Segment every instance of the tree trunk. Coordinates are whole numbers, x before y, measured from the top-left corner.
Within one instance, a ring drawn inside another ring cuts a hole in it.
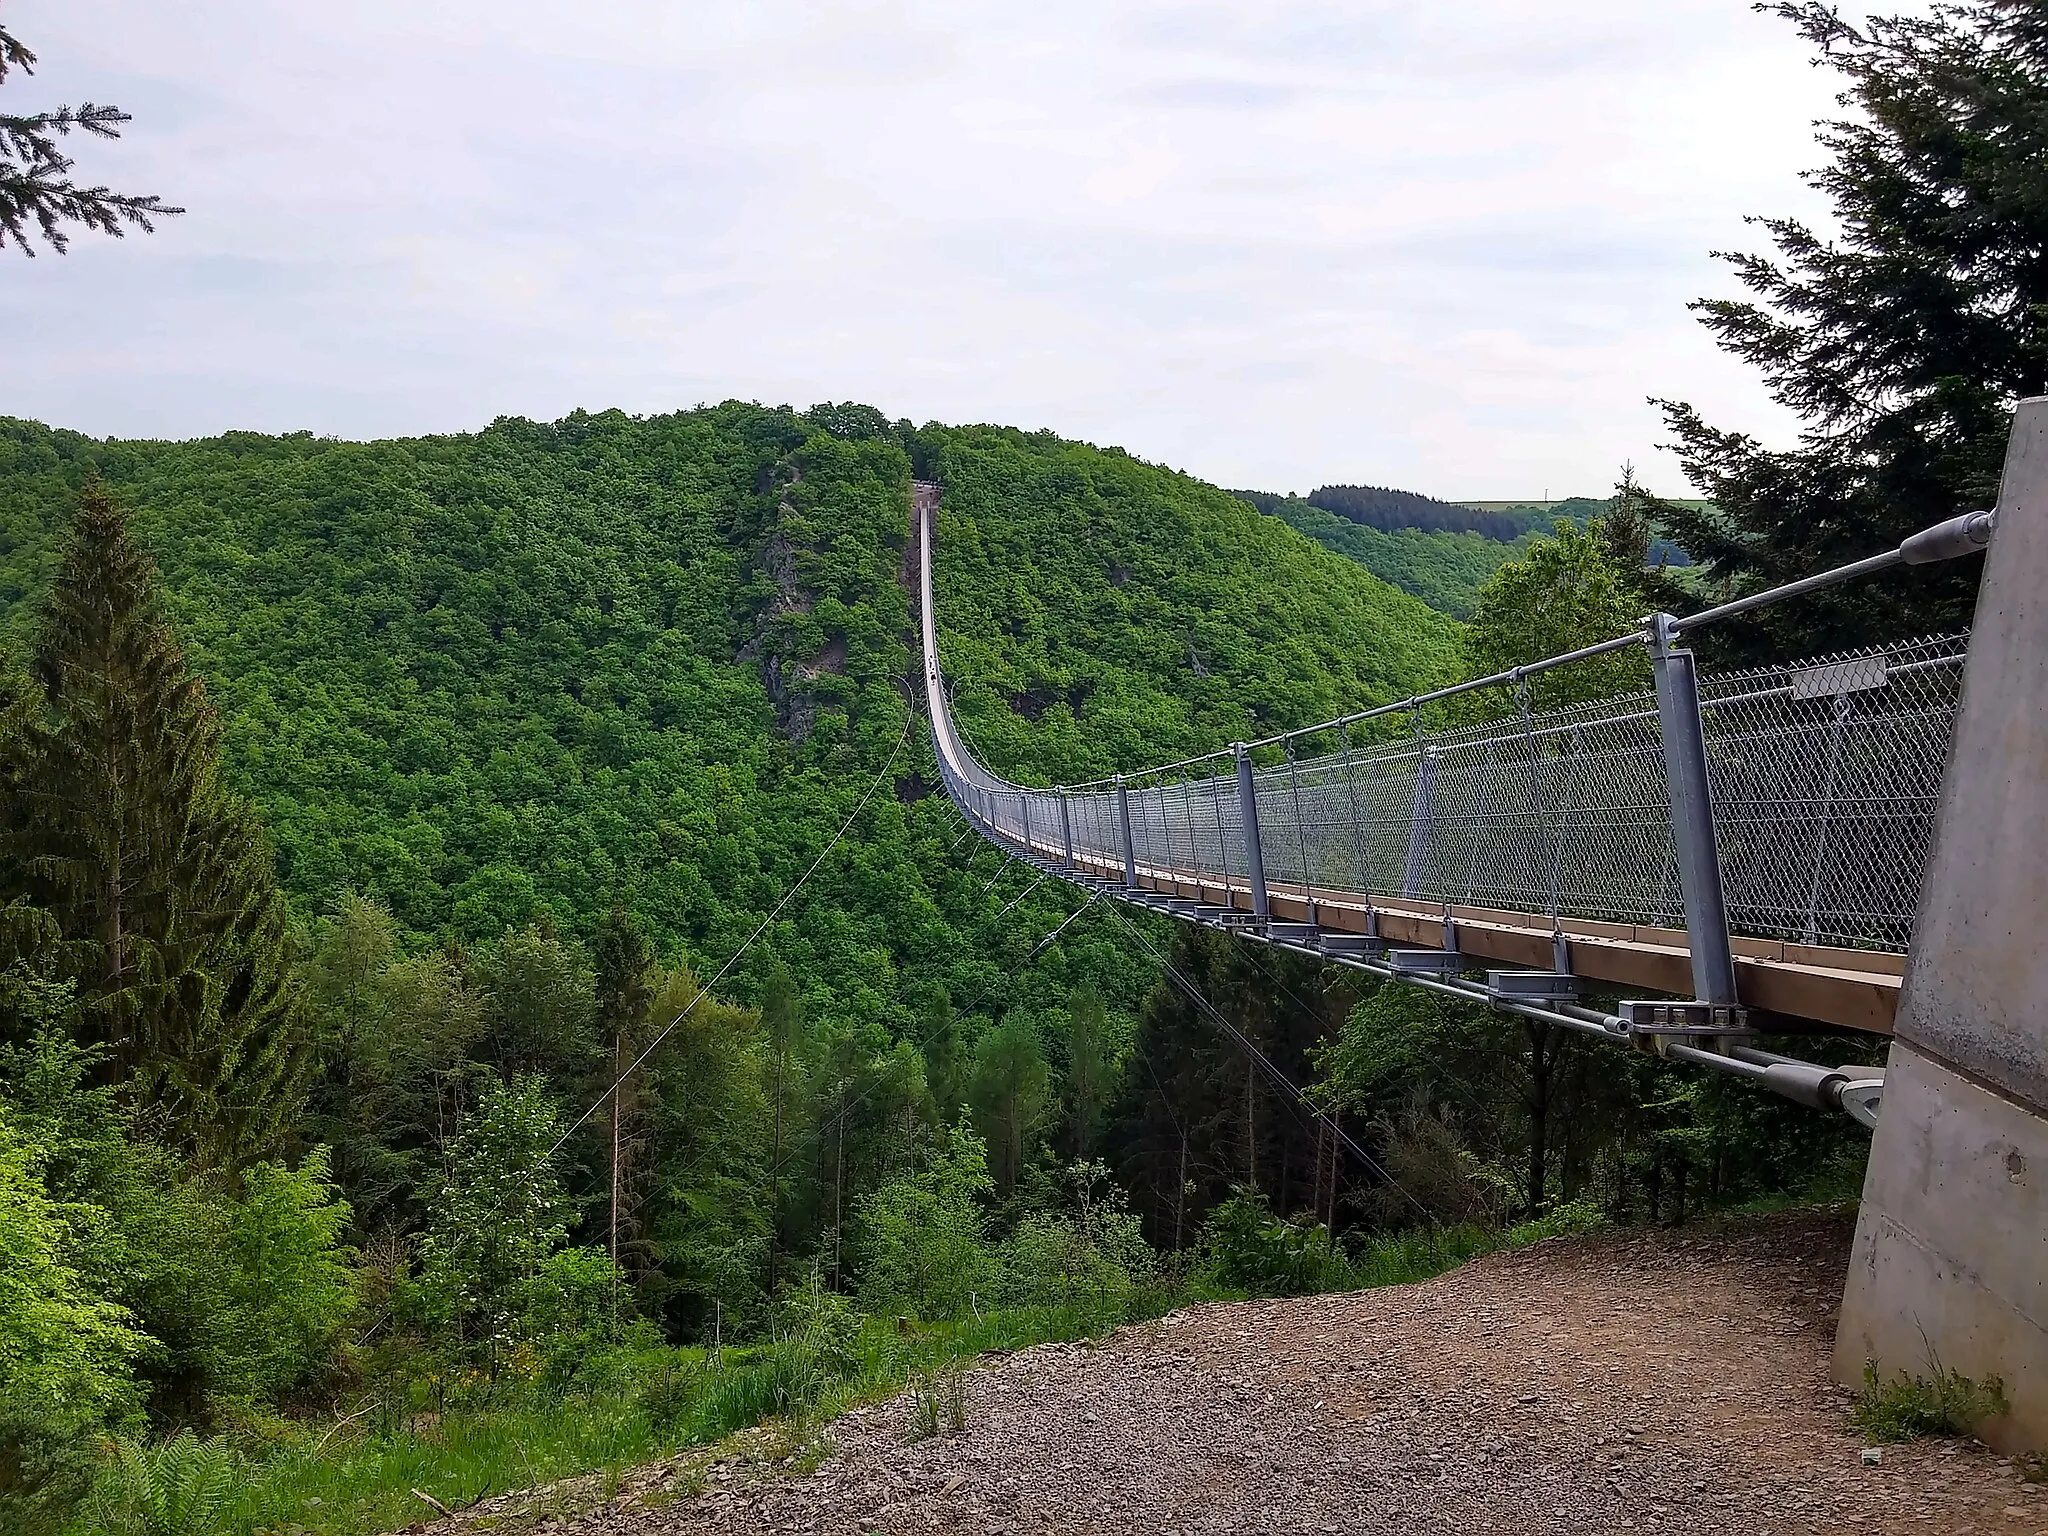
[[[1258,1190],[1254,1108],[1255,1079],[1247,1063],[1245,1097],[1245,1119],[1246,1183],[1248,1188],[1254,1191]]]
[[[1176,1253],[1181,1252],[1182,1242],[1184,1209],[1187,1186],[1186,1168],[1188,1148],[1187,1133],[1183,1129],[1180,1134],[1179,1162],[1176,1189],[1174,1237],[1174,1249]]]
[[[783,1090],[786,1053],[778,1041],[774,1087],[773,1126],[773,1147],[770,1172],[770,1201],[768,1247],[768,1295],[772,1299],[775,1293],[779,1266],[779,1194],[782,1142]]]
[[[1541,1216],[1547,1203],[1548,1116],[1555,1058],[1552,1027],[1529,1019],[1525,1024],[1528,1038],[1530,1062],[1530,1142],[1528,1168],[1528,1214],[1532,1220]]]

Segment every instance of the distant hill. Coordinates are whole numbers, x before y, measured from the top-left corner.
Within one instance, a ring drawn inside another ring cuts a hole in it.
[[[1270,515],[1278,515],[1280,503],[1299,501],[1359,526],[1390,532],[1405,530],[1475,534],[1507,543],[1540,526],[1548,526],[1533,509],[1512,513],[1478,509],[1403,490],[1372,486],[1325,485],[1300,498],[1253,491],[1232,492]]]
[[[1504,563],[1519,556],[1537,536],[1548,533],[1560,519],[1582,525],[1610,509],[1613,499],[1580,497],[1530,502],[1446,502],[1417,493],[1380,487],[1328,485],[1302,496],[1243,490],[1229,493],[1362,565],[1388,583],[1416,595],[1440,611],[1461,619],[1471,614],[1480,585]],[[1651,562],[1680,567],[1690,564],[1690,556],[1667,540],[1658,537],[1652,544]],[[1706,506],[1706,502],[1680,502],[1688,506]]]

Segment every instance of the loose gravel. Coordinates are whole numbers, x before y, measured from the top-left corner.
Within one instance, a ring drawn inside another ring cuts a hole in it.
[[[910,1444],[908,1397],[854,1411],[831,1424],[827,1459],[802,1475],[788,1465],[787,1447],[636,1474],[605,1508],[540,1524],[580,1536],[681,1536],[685,1533],[1166,1533],[1654,1533],[1735,1536],[1854,1532],[2048,1534],[2048,1491],[1975,1443],[1936,1441],[1884,1448],[1880,1465],[1867,1465],[1827,1362],[1850,1229],[1845,1215],[1803,1212],[1700,1231],[1561,1239],[1481,1260],[1420,1285],[1301,1299],[1193,1307],[1089,1345],[1042,1346],[986,1363],[969,1376],[966,1431]]]

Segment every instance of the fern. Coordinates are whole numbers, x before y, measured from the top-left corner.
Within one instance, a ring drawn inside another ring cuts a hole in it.
[[[204,1441],[181,1431],[155,1446],[127,1440],[119,1441],[91,1500],[93,1520],[104,1536],[223,1536],[243,1481],[241,1459],[222,1443]]]

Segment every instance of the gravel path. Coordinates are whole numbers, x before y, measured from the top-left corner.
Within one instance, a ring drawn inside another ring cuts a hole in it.
[[[966,1433],[908,1444],[905,1399],[856,1411],[831,1426],[832,1454],[807,1476],[737,1456],[710,1468],[707,1490],[662,1504],[662,1474],[632,1479],[622,1499],[565,1527],[584,1536],[681,1536],[686,1533],[1358,1532],[1672,1533],[2001,1532],[2048,1536],[2048,1492],[1984,1449],[1942,1441],[1885,1449],[1881,1466],[1864,1466],[1826,1362],[1850,1227],[1842,1218],[1801,1212],[1710,1232],[1636,1234],[1552,1242],[1483,1260],[1419,1285],[1306,1299],[1194,1307],[1090,1345],[1039,1347],[989,1364],[971,1375]]]

